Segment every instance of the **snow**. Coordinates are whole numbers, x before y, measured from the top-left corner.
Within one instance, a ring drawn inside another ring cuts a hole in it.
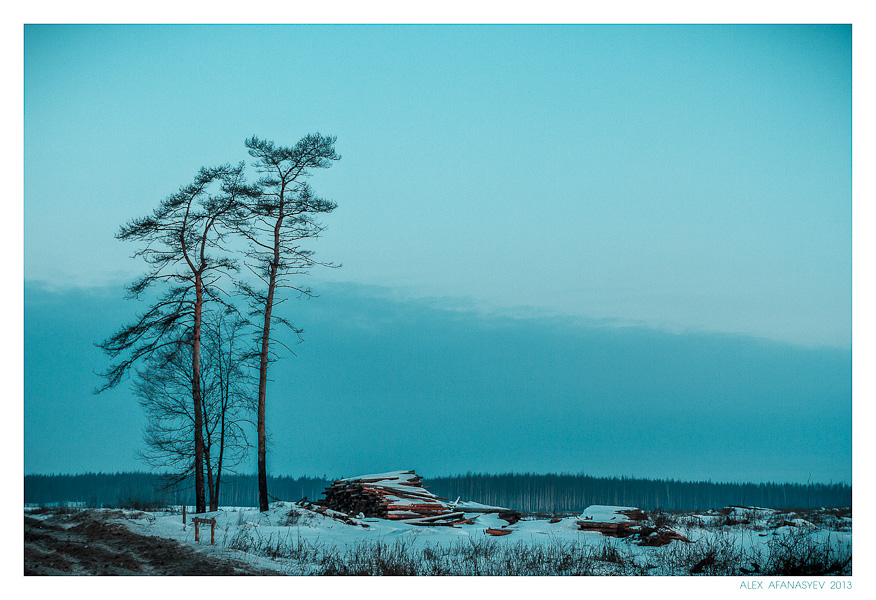
[[[458,501],[460,502],[455,502],[448,503],[454,508],[461,511],[469,510],[474,511],[490,510],[501,511],[506,511],[510,509],[484,504],[472,501]]]
[[[392,480],[394,479],[407,482],[411,481],[417,477],[412,470],[410,471],[393,471],[384,473],[361,475],[353,477],[340,479],[340,481],[378,480]]]
[[[354,551],[370,544],[399,545],[411,551],[442,548],[445,552],[455,545],[488,542],[511,550],[521,544],[559,544],[619,549],[645,564],[660,565],[660,557],[680,543],[685,550],[687,542],[673,541],[666,547],[639,547],[635,538],[609,538],[596,531],[580,531],[578,519],[618,524],[630,518],[617,512],[637,510],[633,507],[595,505],[587,508],[579,517],[565,517],[552,524],[548,519],[525,518],[512,525],[494,513],[472,512],[465,514],[472,522],[453,526],[420,526],[396,520],[343,516],[346,522],[334,518],[343,514],[329,510],[318,512],[298,503],[274,502],[265,513],[249,507],[230,507],[205,515],[216,519],[216,546],[210,547],[210,527],[201,525],[200,542],[195,542],[195,530],[189,517],[183,525],[181,512],[155,512],[127,511],[120,521],[137,533],[173,539],[206,552],[247,561],[256,566],[291,574],[306,574],[318,572],[320,560],[331,554]],[[840,549],[851,545],[851,532],[818,528],[807,520],[773,510],[734,508],[712,514],[688,515],[679,518],[673,529],[694,543],[718,543],[729,538],[735,547],[756,550],[765,549],[775,536],[802,533],[817,541],[826,541]],[[748,525],[721,526],[728,516],[750,519]],[[457,510],[492,508],[475,502],[459,502]],[[487,536],[486,529],[511,530],[511,535],[497,537]],[[776,526],[784,521],[795,525]],[[846,519],[837,518],[836,522],[848,523]]]
[[[373,518],[362,519],[352,518],[352,525],[331,518],[332,510],[322,514],[289,502],[274,502],[268,511],[262,514],[254,508],[230,508],[207,514],[216,518],[216,538],[218,547],[231,545],[235,536],[251,536],[253,543],[281,541],[344,550],[363,543],[378,542],[389,544],[400,541],[413,548],[450,544],[454,541],[485,538],[485,529],[507,529],[513,531],[512,535],[494,538],[500,543],[508,543],[542,541],[547,537],[560,538],[567,541],[577,541],[583,537],[602,537],[598,534],[578,531],[576,518],[568,517],[550,526],[546,520],[523,520],[511,526],[494,513],[466,513],[466,518],[474,519],[473,523],[454,526],[419,526],[402,521]],[[188,518],[188,525],[183,525],[181,514],[154,513],[155,519],[135,519],[127,523],[138,533],[174,539],[187,544],[194,544],[194,527]],[[203,547],[205,538],[209,542],[209,526],[202,526],[200,538]],[[474,503],[481,509],[487,506]]]
[[[612,506],[604,505],[592,505],[584,510],[580,517],[581,520],[591,520],[595,522],[615,523],[632,521],[628,516],[620,513],[620,511],[637,511],[641,509],[633,507]]]

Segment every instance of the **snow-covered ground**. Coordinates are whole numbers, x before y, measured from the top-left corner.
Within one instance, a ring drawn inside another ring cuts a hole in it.
[[[818,525],[796,514],[766,509],[731,507],[724,510],[661,516],[652,514],[648,520],[632,523],[645,529],[642,533],[623,538],[606,537],[595,531],[580,531],[578,520],[629,521],[617,511],[632,511],[632,507],[589,507],[583,514],[551,519],[526,518],[511,525],[494,513],[473,512],[465,514],[473,521],[455,526],[420,526],[398,521],[373,518],[353,518],[330,511],[319,512],[309,505],[276,501],[265,514],[254,508],[227,508],[203,516],[216,518],[216,546],[210,546],[210,525],[201,526],[199,543],[189,515],[184,525],[181,512],[125,512],[120,521],[137,533],[171,539],[196,547],[205,552],[246,561],[259,568],[290,574],[400,573],[431,574],[753,574],[811,569],[812,564],[840,570],[832,574],[850,574],[851,538],[851,516],[838,516],[834,510],[808,513]],[[690,541],[673,540],[662,546],[642,546],[648,532],[671,530]],[[496,537],[486,534],[488,529],[510,530],[512,534]],[[459,503],[457,510],[488,508],[471,503]]]

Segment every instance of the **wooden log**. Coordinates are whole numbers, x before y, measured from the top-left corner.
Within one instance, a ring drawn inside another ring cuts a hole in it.
[[[486,535],[497,536],[502,536],[511,534],[513,530],[499,529],[495,529],[489,528],[485,530]]]
[[[458,509],[463,511],[467,513],[473,513],[488,514],[504,512],[509,509],[499,508],[473,507],[457,507]]]
[[[440,515],[418,518],[406,520],[407,523],[414,524],[426,523],[433,522],[437,520],[450,519],[455,519],[459,517],[464,517],[464,513],[458,512],[456,513],[452,513]]]

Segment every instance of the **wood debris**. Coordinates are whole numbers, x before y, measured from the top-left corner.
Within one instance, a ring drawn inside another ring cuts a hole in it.
[[[501,519],[506,520],[510,526],[516,523],[521,520],[521,514],[517,511],[509,510],[498,511],[497,516]]]
[[[668,544],[674,540],[690,543],[690,540],[671,529],[648,530],[647,528],[643,528],[639,533],[639,546],[662,546]]]
[[[640,546],[661,546],[669,543],[674,540],[689,542],[685,537],[668,528],[658,528],[650,526],[647,522],[647,515],[638,508],[602,506],[592,506],[586,509],[577,523],[580,530],[597,532],[609,537],[625,538],[636,535]]]
[[[617,514],[625,516],[629,519],[633,521],[642,521],[647,520],[647,516],[641,509],[635,508],[627,508],[629,509],[621,510],[617,511]]]
[[[369,528],[368,524],[350,518],[347,514],[329,509],[325,506],[318,505],[314,503],[308,502],[306,497],[294,505],[299,508],[313,511],[317,513],[349,525],[360,526],[364,528]]]

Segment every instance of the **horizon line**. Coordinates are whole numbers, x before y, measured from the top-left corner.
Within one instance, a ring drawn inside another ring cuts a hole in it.
[[[485,472],[472,472],[440,475],[422,476],[423,481],[478,476],[527,476],[544,477],[548,476],[571,477],[587,477],[595,479],[611,479],[635,481],[660,481],[693,484],[728,485],[791,485],[810,486],[821,485],[826,486],[841,485],[851,488],[853,483],[843,480],[824,482],[762,481],[694,479],[686,479],[671,477],[651,477],[631,475],[594,475],[581,471],[577,472],[559,471],[538,473],[529,472],[506,471],[493,473]],[[122,475],[147,475],[160,476],[174,475],[170,473],[158,473],[147,471],[133,471],[128,470],[115,472],[93,471],[88,471],[77,473],[25,473],[23,477],[75,477],[93,475],[103,475],[107,476]],[[268,474],[268,478],[320,479],[326,481],[336,481],[344,478],[315,475]],[[257,472],[225,474],[226,477],[257,477]]]

